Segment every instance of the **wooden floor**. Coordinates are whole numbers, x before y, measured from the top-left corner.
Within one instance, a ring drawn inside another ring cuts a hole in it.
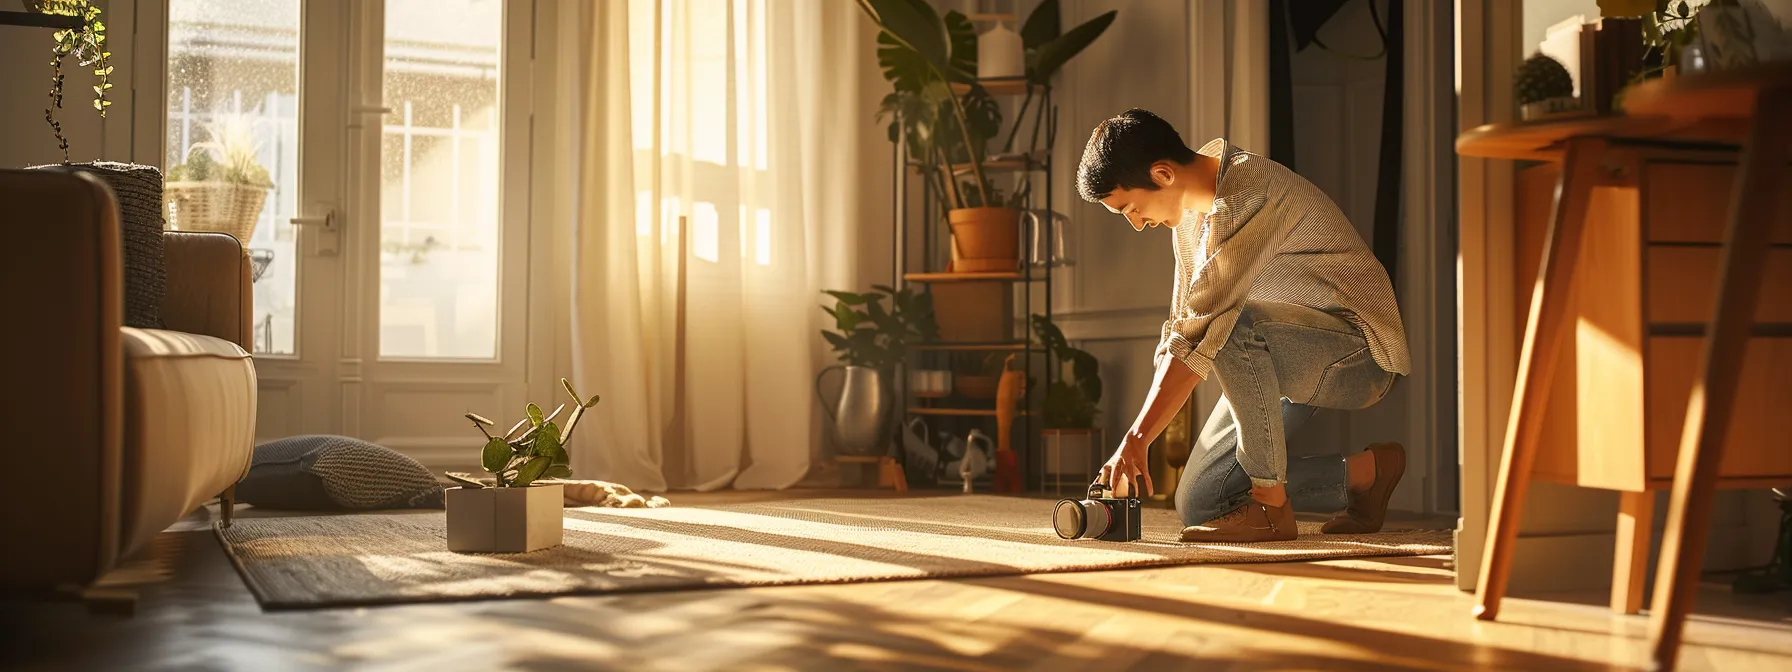
[[[80,603],[0,603],[0,628],[11,641],[0,668],[24,670],[376,669],[383,670],[535,669],[727,670],[788,669],[1092,670],[1229,669],[1612,669],[1638,666],[1644,658],[1646,617],[1613,617],[1597,593],[1508,600],[1500,623],[1477,623],[1468,616],[1472,598],[1455,589],[1447,556],[1280,564],[1216,565],[964,580],[934,580],[267,613],[262,613],[207,528],[207,512],[170,529],[111,582],[136,585],[141,596],[135,616],[90,615]],[[1684,670],[1792,670],[1792,597],[1784,595],[1739,599],[1715,583],[1703,591],[1682,660]],[[809,492],[674,497],[675,504],[834,494]]]

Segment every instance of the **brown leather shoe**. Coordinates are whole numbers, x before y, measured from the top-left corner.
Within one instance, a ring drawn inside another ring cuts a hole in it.
[[[1183,542],[1223,542],[1242,543],[1295,540],[1297,533],[1296,522],[1291,504],[1273,508],[1252,498],[1232,511],[1201,525],[1186,527],[1180,536]]]
[[[1375,481],[1367,491],[1360,493],[1350,493],[1348,508],[1322,527],[1322,532],[1328,534],[1361,534],[1378,532],[1382,527],[1391,494],[1403,475],[1406,461],[1404,448],[1399,443],[1380,443],[1369,446],[1368,451],[1372,454],[1376,473]]]

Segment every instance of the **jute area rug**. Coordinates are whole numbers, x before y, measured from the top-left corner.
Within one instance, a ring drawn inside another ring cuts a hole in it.
[[[238,519],[232,528],[217,530],[222,544],[264,609],[309,608],[438,601],[657,591],[685,589],[1008,575],[1204,563],[1251,563],[1355,557],[1440,554],[1451,551],[1448,530],[1387,531],[1369,535],[1321,535],[1316,524],[1302,522],[1299,540],[1261,544],[1193,545],[1176,541],[1182,525],[1172,510],[1146,509],[1143,541],[1128,543],[1060,540],[1050,528],[1051,500],[972,495],[906,499],[825,499],[652,509],[566,509],[564,545],[527,554],[460,554],[446,550],[443,512],[423,512]]]

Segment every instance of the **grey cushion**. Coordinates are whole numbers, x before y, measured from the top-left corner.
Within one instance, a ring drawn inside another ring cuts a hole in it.
[[[238,500],[258,507],[297,510],[318,510],[418,508],[442,508],[444,488],[420,462],[384,447],[349,437],[326,435],[305,435],[265,442],[256,447],[249,474],[236,486]]]

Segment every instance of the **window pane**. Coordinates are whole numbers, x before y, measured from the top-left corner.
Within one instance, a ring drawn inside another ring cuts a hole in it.
[[[185,199],[209,199],[226,192],[178,184],[204,182],[265,171],[271,184],[246,244],[253,261],[253,352],[258,355],[293,355],[297,264],[294,227],[289,222],[297,202],[299,0],[169,0],[167,155],[170,193],[185,192]],[[184,214],[179,209],[170,215],[170,224],[186,230],[238,230],[222,219],[196,220],[190,215],[200,209],[190,200]],[[227,154],[240,147],[238,171],[199,169],[205,159],[213,159],[213,165],[230,165]],[[199,163],[183,166],[188,159],[204,155]]]
[[[384,357],[493,359],[497,350],[500,231],[499,75],[502,17],[501,0],[387,0],[384,72],[384,104],[394,110],[386,119],[382,138],[380,352]]]

